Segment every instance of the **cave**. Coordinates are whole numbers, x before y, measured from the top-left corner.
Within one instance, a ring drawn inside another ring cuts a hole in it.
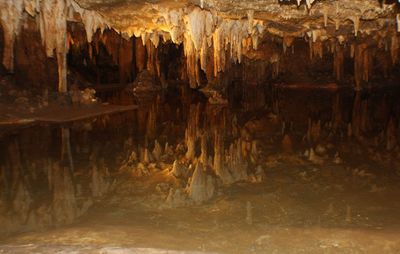
[[[0,0],[0,253],[286,253],[400,253],[400,58],[400,1],[392,0],[182,0]]]

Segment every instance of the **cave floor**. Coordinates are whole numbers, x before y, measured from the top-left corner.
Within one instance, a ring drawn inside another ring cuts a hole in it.
[[[12,105],[4,106],[0,106],[0,127],[7,126],[12,126],[14,127],[20,125],[42,123],[64,123],[83,120],[104,115],[108,115],[130,111],[137,109],[137,106],[133,105],[124,106],[122,105],[111,105],[96,103],[88,105],[72,106],[53,105],[37,109],[31,110],[23,108],[19,108]]]
[[[398,184],[398,177],[376,167],[370,163],[359,161],[358,165],[338,164],[331,163],[313,164],[294,154],[278,154],[267,157],[266,181],[259,183],[239,183],[229,187],[220,188],[218,196],[203,205],[177,208],[170,208],[165,205],[165,194],[161,190],[163,185],[174,182],[165,169],[145,178],[123,178],[114,192],[90,210],[87,214],[72,225],[43,231],[22,234],[4,240],[0,249],[0,253],[191,253],[199,252],[212,253],[400,253],[400,188]]]

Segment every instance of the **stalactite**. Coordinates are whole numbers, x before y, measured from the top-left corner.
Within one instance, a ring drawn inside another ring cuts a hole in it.
[[[210,12],[195,7],[190,13],[184,17],[186,26],[183,40],[187,65],[188,74],[191,87],[196,87],[200,85],[199,73],[199,69],[206,71],[207,61],[207,51],[212,49],[214,53],[214,76],[216,77],[219,72],[224,71],[226,63],[225,52],[229,52],[230,59],[234,62],[241,62],[243,50],[243,42],[245,38],[252,38],[253,42],[253,46],[257,47],[257,38],[264,30],[263,23],[254,19],[250,12],[247,20],[243,21],[235,20],[221,19]]]
[[[127,40],[120,38],[119,57],[119,61],[118,62],[119,66],[120,82],[122,83],[126,83],[131,81],[132,79],[132,73],[133,69],[132,65],[133,55],[133,42],[131,39]]]
[[[324,27],[327,27],[328,23],[328,14],[329,10],[326,6],[323,10],[324,23]]]
[[[188,159],[194,159],[196,155],[195,145],[197,140],[199,136],[199,129],[200,113],[200,104],[195,104],[197,105],[191,104],[190,109],[188,123],[185,134],[185,139],[187,148],[186,157]]]
[[[341,23],[340,19],[336,18],[338,19],[333,20],[335,21],[335,30],[338,31],[340,27],[340,21]]]
[[[334,59],[333,64],[334,74],[336,78],[336,80],[342,80],[344,75],[344,51],[342,47],[338,44],[337,43],[334,47],[334,54],[333,52]]]
[[[354,34],[357,38],[358,35],[360,23],[360,18],[359,16],[355,16],[350,18],[353,22],[354,26]]]
[[[19,33],[24,5],[23,7],[24,0],[17,0],[15,1],[0,1],[0,19],[1,23],[4,33],[4,45],[3,60],[3,64],[10,72],[14,72],[14,44],[16,37]]]
[[[100,15],[93,11],[88,11],[81,8],[77,3],[72,0],[56,0],[30,1],[17,0],[15,1],[2,1],[0,4],[0,11],[1,21],[5,36],[5,47],[3,59],[3,63],[8,70],[13,71],[14,54],[13,56],[15,38],[19,33],[21,21],[24,17],[23,13],[25,9],[29,14],[34,16],[38,15],[39,24],[41,36],[48,57],[53,57],[55,49],[57,59],[59,80],[57,89],[61,92],[67,92],[67,70],[66,55],[68,50],[67,41],[67,21],[75,13],[79,14],[85,27],[89,43],[92,39],[93,32],[99,28],[104,29],[106,22]]]
[[[106,31],[101,37],[103,44],[104,44],[107,51],[111,56],[113,61],[113,63],[118,65],[119,61],[119,50],[121,38],[120,37],[115,31],[109,30],[111,31]]]
[[[139,37],[135,39],[135,53],[136,63],[136,67],[139,73],[145,69],[146,63],[146,49],[143,45],[143,43],[140,37]]]
[[[399,45],[398,36],[395,34],[393,34],[391,38],[391,46],[390,50],[392,62],[393,66],[394,65],[398,62],[398,55]]]
[[[156,75],[156,66],[155,62],[156,56],[156,48],[154,44],[149,40],[148,39],[145,43],[146,50],[147,54],[147,65],[146,69],[148,70],[151,75]]]
[[[294,41],[294,37],[290,36],[286,36],[284,37],[283,38],[283,52],[286,53],[287,48],[292,47]]]
[[[310,42],[310,59],[312,59],[316,56],[320,57],[322,60],[323,56],[323,42],[319,40],[315,40],[317,41]]]
[[[400,32],[400,14],[397,14],[396,17],[397,28],[397,32]]]
[[[370,73],[371,65],[371,56],[369,52],[368,46],[365,42],[360,44],[355,45],[354,56],[354,69],[355,89],[358,89],[357,90],[361,89],[361,85],[362,81],[364,81],[368,82]]]

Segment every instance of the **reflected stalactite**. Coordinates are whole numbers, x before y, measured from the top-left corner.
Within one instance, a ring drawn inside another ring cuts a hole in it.
[[[391,40],[390,45],[391,43],[390,52],[393,66],[394,65],[398,63],[399,53],[399,48],[400,48],[398,36],[397,34],[393,34],[391,38]]]
[[[362,83],[363,81],[368,82],[370,74],[372,61],[371,58],[370,49],[369,49],[367,44],[366,43],[362,43],[360,44],[356,44],[354,47],[354,69],[355,89],[357,90],[361,90],[362,88]]]
[[[107,167],[105,166],[104,159],[101,159],[98,165],[95,164],[95,161],[92,162],[91,175],[91,189],[93,198],[99,198],[109,192],[110,187],[110,183],[107,179],[109,176],[109,171]]]
[[[201,112],[200,108],[201,104],[191,104],[190,106],[190,110],[187,123],[187,127],[185,133],[185,143],[187,147],[186,158],[190,160],[194,159],[196,156],[196,143],[198,139],[200,136],[200,130],[199,132],[200,124],[200,116]]]
[[[74,170],[74,162],[71,148],[71,144],[70,129],[68,128],[61,128],[61,135],[62,143],[61,141],[62,146],[61,151],[61,158],[63,161],[67,161],[69,163],[69,167],[72,173],[70,174],[73,174]]]
[[[147,117],[146,128],[146,132],[145,136],[147,140],[153,140],[156,138],[157,132],[157,126],[158,106],[156,101],[156,103],[153,103],[148,113]]]
[[[387,124],[385,132],[385,136],[386,150],[391,151],[398,145],[398,133],[399,123],[397,119],[395,117],[391,116]]]
[[[332,114],[331,118],[332,128],[334,131],[338,130],[339,128],[343,123],[343,119],[341,107],[341,98],[339,93],[337,93],[334,97],[332,101]]]
[[[333,58],[334,56],[333,65],[333,72],[337,80],[341,81],[344,77],[344,50],[342,46],[338,44],[337,43],[334,47]]]
[[[53,172],[53,187],[52,185],[53,193],[52,206],[53,218],[55,225],[61,225],[68,224],[72,223],[79,214],[77,202],[75,194],[74,184],[73,184],[69,170],[67,167],[63,167],[58,163],[54,163],[52,168]]]
[[[360,111],[361,113],[362,103],[362,95],[360,91],[356,91],[355,98],[353,104],[352,114],[351,127],[351,135],[357,138],[361,137],[361,120],[362,122]]]

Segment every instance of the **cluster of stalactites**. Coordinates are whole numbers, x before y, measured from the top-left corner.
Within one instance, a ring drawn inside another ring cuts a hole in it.
[[[315,0],[306,0],[306,2],[307,8],[311,8],[311,6]],[[300,3],[301,5],[302,0],[295,0],[297,1],[297,5],[300,6]]]
[[[399,51],[399,40],[396,32],[388,33],[384,33],[381,35],[373,38],[374,43],[360,42],[363,40],[356,40],[350,43],[347,38],[342,35],[336,37],[330,38],[321,30],[315,30],[308,33],[309,50],[311,59],[318,57],[322,58],[324,53],[324,48],[329,48],[329,52],[333,55],[333,73],[337,80],[342,80],[344,75],[344,68],[343,66],[345,57],[344,52],[346,47],[350,47],[350,57],[354,59],[354,85],[356,89],[362,89],[362,82],[368,82],[371,74],[373,59],[376,51],[372,48],[384,48],[384,50],[390,53],[391,62],[392,66],[398,63]],[[283,41],[284,50],[289,46]],[[388,64],[384,64],[385,67]]]
[[[194,89],[200,85],[200,69],[207,73],[207,78],[211,76],[216,77],[219,73],[224,71],[228,62],[227,58],[233,62],[237,63],[241,63],[243,53],[251,48],[257,49],[259,40],[265,29],[264,22],[254,19],[254,11],[247,12],[247,19],[237,20],[223,18],[212,12],[195,7],[188,12],[181,10],[173,10],[164,14],[159,27],[168,27],[168,29],[157,31],[134,30],[133,34],[137,37],[141,37],[144,44],[150,40],[156,49],[162,38],[164,42],[170,40],[176,44],[183,44],[186,61],[186,65],[189,82]]]
[[[68,50],[67,23],[68,20],[75,20],[76,14],[78,14],[82,22],[85,26],[88,41],[90,42],[94,33],[99,27],[103,31],[107,26],[105,21],[99,14],[94,11],[86,10],[82,8],[74,0],[15,0],[11,1],[0,1],[0,19],[4,32],[4,46],[3,64],[11,73],[14,68],[14,46],[15,38],[19,35],[21,26],[21,21],[24,17],[24,12],[32,16],[37,18],[43,44],[45,48],[48,57],[54,57],[54,50],[57,56],[59,79],[59,83],[58,87],[60,92],[66,92],[67,88],[66,78],[67,72],[66,54]]]
[[[223,19],[216,15],[214,15],[210,12],[196,8],[185,17],[184,47],[187,64],[188,74],[191,87],[197,87],[200,85],[199,74],[198,75],[199,68],[205,72],[210,69],[206,67],[212,64],[214,77],[217,77],[218,73],[224,71],[227,63],[226,57],[236,63],[241,63],[243,53],[251,48],[257,49],[259,40],[264,30],[264,26],[262,22],[258,21],[253,18],[253,12],[249,12],[246,20],[239,20]],[[210,59],[209,55],[214,59]]]

